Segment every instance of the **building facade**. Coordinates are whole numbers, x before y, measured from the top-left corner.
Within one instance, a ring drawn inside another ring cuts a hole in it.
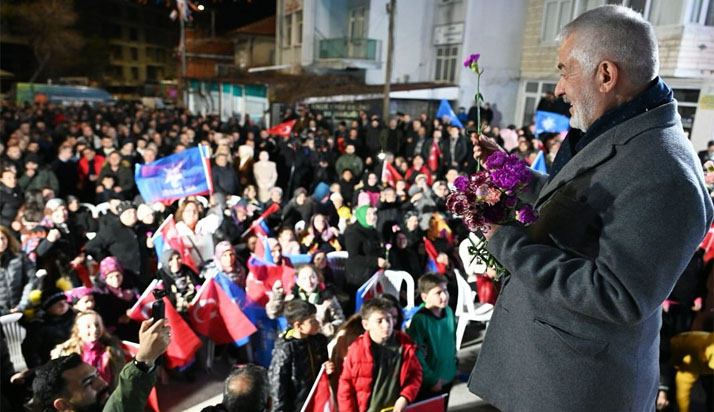
[[[390,81],[394,84],[434,84],[438,86],[452,86],[447,97],[456,111],[460,105],[467,109],[471,106],[476,89],[476,76],[461,64],[472,53],[481,53],[481,66],[485,70],[481,84],[481,92],[494,107],[497,121],[503,124],[513,124],[518,93],[521,47],[527,10],[525,0],[502,0],[495,2],[475,0],[397,0],[394,17],[393,67]],[[389,16],[387,0],[278,0],[276,20],[276,65],[322,73],[337,71],[351,73],[362,78],[367,85],[383,84],[385,80]],[[422,99],[430,93],[424,91],[420,93],[410,93],[408,98]]]
[[[528,124],[532,122],[536,106],[545,93],[554,91],[558,78],[556,36],[561,27],[585,11],[606,4],[622,4],[640,12],[654,25],[659,42],[660,75],[672,87],[679,106],[683,127],[696,149],[701,150],[705,148],[708,140],[714,139],[714,0],[528,0],[527,16],[523,41],[519,88],[516,109],[516,124]]]

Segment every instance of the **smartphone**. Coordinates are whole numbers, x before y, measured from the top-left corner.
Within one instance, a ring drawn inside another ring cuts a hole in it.
[[[165,318],[165,305],[163,301],[163,297],[167,296],[167,292],[162,289],[154,289],[153,293],[156,300],[152,304],[152,315],[154,322]]]

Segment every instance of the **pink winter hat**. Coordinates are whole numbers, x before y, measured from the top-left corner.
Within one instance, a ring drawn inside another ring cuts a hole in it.
[[[115,257],[111,256],[105,258],[101,261],[99,270],[100,272],[101,279],[104,280],[106,279],[106,275],[113,272],[119,272],[123,274],[123,269],[121,265]]]
[[[80,287],[74,288],[64,293],[67,297],[68,301],[69,301],[73,304],[77,302],[86,296],[93,293],[92,289],[87,287]]]

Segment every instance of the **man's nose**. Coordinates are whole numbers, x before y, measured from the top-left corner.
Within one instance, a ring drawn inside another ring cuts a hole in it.
[[[556,97],[561,97],[559,96],[565,95],[565,91],[563,86],[562,85],[562,77],[557,83],[555,88],[554,93]]]

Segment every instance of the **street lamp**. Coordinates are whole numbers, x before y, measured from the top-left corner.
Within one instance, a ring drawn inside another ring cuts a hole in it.
[[[197,7],[197,9],[200,11],[204,11],[205,8],[204,5],[200,4]]]

